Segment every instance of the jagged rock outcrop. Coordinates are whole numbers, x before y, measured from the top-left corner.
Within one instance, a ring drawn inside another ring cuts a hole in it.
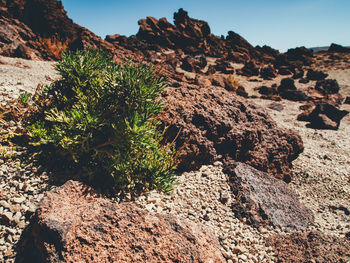
[[[241,163],[237,163],[230,161],[225,163],[223,172],[227,174],[229,178],[229,183],[236,200],[231,207],[237,217],[242,220],[244,217],[248,223],[257,227],[261,225],[270,225],[285,228],[291,230],[305,230],[313,220],[312,211],[299,202],[298,195],[290,189],[286,183],[280,180],[274,178],[263,172],[259,171],[248,165]]]
[[[127,62],[127,56],[131,54],[122,48],[117,49],[110,43],[102,39],[87,29],[76,24],[68,17],[64,9],[61,1],[51,0],[1,0],[2,7],[0,11],[0,54],[7,56],[18,56],[30,59],[59,59],[63,50],[68,49],[85,49],[89,47],[96,48],[102,48],[112,55],[117,55]]]
[[[198,168],[203,164],[208,164],[217,159],[231,159],[246,163],[258,169],[269,173],[274,176],[287,182],[291,180],[291,163],[303,150],[303,145],[300,136],[291,130],[280,129],[264,110],[253,104],[220,87],[206,86],[208,87],[188,87],[168,88],[165,95],[167,106],[161,120],[169,127],[165,135],[169,143],[176,138],[176,145],[180,147],[184,146],[179,166],[180,169],[191,170]]]
[[[303,121],[310,122],[309,127],[317,129],[328,129],[337,130],[339,127],[341,119],[345,117],[349,112],[345,110],[340,110],[332,104],[326,103],[321,103],[314,105],[309,105],[303,106],[304,111],[298,115],[297,120]]]
[[[38,251],[37,255],[42,262],[172,262],[225,262],[220,250],[218,241],[208,229],[185,220],[172,216],[153,215],[146,211],[138,209],[133,203],[118,204],[97,194],[94,190],[76,181],[68,181],[62,186],[47,193],[32,219],[30,228],[35,247],[29,254]]]
[[[107,36],[106,40],[116,45],[120,45],[132,50],[138,49],[143,51],[148,50],[160,50],[165,48],[176,49],[180,49],[187,54],[194,56],[200,54],[208,56],[225,58],[227,60],[237,62],[246,62],[250,60],[261,62],[272,62],[279,53],[278,51],[266,46],[254,48],[250,43],[240,36],[232,31],[229,30],[227,38],[219,37],[213,35],[207,22],[195,19],[189,17],[187,12],[180,8],[174,15],[174,24],[169,23],[166,18],[157,19],[153,17],[149,17],[139,20],[140,27],[137,34],[128,38],[119,35]]]
[[[346,53],[350,53],[350,48],[348,47],[344,47],[340,45],[332,43],[328,50],[328,52],[333,52]]]

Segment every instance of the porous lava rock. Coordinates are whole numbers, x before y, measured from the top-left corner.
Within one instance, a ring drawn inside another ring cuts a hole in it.
[[[117,36],[109,36],[105,39],[114,44],[130,49],[148,50],[153,49],[161,52],[167,49],[180,49],[186,54],[194,56],[201,54],[207,56],[218,58],[223,58],[230,61],[242,63],[252,60],[257,61],[272,62],[279,53],[278,51],[267,46],[259,47],[254,47],[247,41],[239,35],[229,30],[227,37],[218,37],[211,33],[211,29],[206,21],[196,19],[189,17],[188,12],[180,8],[174,15],[174,24],[169,23],[166,18],[157,19],[153,17],[149,17],[139,20],[139,30],[136,36],[127,37]]]
[[[309,69],[307,73],[307,79],[312,80],[324,80],[328,75],[329,74],[322,72],[324,71],[312,70],[314,69]]]
[[[303,107],[304,111],[300,114],[299,114],[297,118],[299,121],[303,121],[310,122],[309,127],[317,129],[328,129],[337,130],[339,127],[341,119],[345,117],[349,112],[345,110],[341,110],[331,104],[327,103],[321,103],[314,105],[307,105]]]
[[[258,76],[259,74],[259,67],[252,61],[248,61],[244,66],[238,73],[241,75],[250,77],[251,76]]]
[[[30,59],[59,59],[63,50],[67,49],[76,50],[74,49],[101,48],[108,52],[111,56],[117,55],[125,61],[128,61],[127,56],[132,54],[121,48],[118,49],[110,43],[102,39],[87,29],[78,25],[71,20],[64,9],[61,1],[51,0],[1,0],[0,21],[0,54],[7,56],[19,56]]]
[[[332,43],[329,48],[328,51],[329,52],[333,52],[346,53],[350,53],[350,48],[348,47],[344,47],[340,45]]]
[[[275,235],[269,238],[268,237],[267,245],[273,247],[276,257],[277,262],[294,262],[298,263],[311,262],[337,262],[341,263],[350,262],[350,241],[345,238],[342,238],[331,235],[327,235],[317,231],[310,231],[306,232],[298,232],[286,234]]]
[[[283,98],[288,100],[297,101],[303,101],[308,100],[308,98],[305,93],[297,89],[294,83],[294,79],[290,78],[284,78],[286,79],[282,79],[280,85],[277,90],[279,95]]]
[[[277,73],[273,66],[273,65],[270,64],[266,66],[262,68],[261,67],[260,74],[260,75],[263,79],[268,80],[274,79],[277,75]]]
[[[331,94],[335,94],[339,92],[340,88],[337,81],[334,79],[326,79],[324,80],[320,80],[316,82],[315,89],[325,95]]]
[[[184,262],[225,262],[220,250],[218,241],[208,229],[185,220],[170,216],[153,215],[146,211],[138,209],[133,203],[124,203],[118,204],[100,196],[92,189],[76,181],[68,181],[62,186],[47,193],[32,219],[31,226],[31,231],[35,246],[42,262]]]
[[[278,128],[276,124],[267,114],[264,109],[250,103],[243,98],[238,97],[233,93],[219,87],[214,86],[200,87],[187,86],[176,88],[168,88],[164,95],[167,105],[164,112],[160,118],[167,127],[165,135],[166,141],[171,142],[175,140],[177,147],[183,147],[179,165],[179,170],[194,170],[205,164],[209,164],[218,159],[231,159],[243,162],[286,181],[291,181],[290,170],[293,162],[303,150],[303,144],[300,136],[295,131]]]
[[[224,166],[223,172],[227,174],[229,178],[229,183],[232,191],[235,197],[231,207],[237,217],[240,219],[246,218],[247,222],[252,225],[257,227],[261,225],[270,225],[285,228],[289,230],[305,230],[309,224],[313,222],[313,216],[311,211],[302,204],[300,202],[296,193],[291,190],[285,182],[274,178],[263,172],[259,171],[252,167],[246,164],[229,161]]]

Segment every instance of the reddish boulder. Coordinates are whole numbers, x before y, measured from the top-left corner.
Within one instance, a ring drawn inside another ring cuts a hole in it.
[[[285,228],[289,230],[305,230],[313,220],[312,211],[299,202],[298,195],[290,189],[286,183],[280,180],[274,178],[263,172],[257,170],[248,165],[240,163],[230,162],[226,162],[223,170],[228,176],[231,189],[235,197],[231,207],[234,212],[236,217],[240,219],[246,218],[248,223],[255,226],[264,225],[270,225]]]
[[[277,258],[277,262],[293,262],[297,263],[312,262],[350,262],[350,241],[344,238],[340,238],[332,235],[326,235],[317,231],[303,232],[305,233],[298,232],[287,234],[282,234],[273,236],[268,239],[267,245],[273,247]]]
[[[337,130],[339,127],[341,119],[346,116],[349,112],[345,110],[340,110],[331,104],[325,103],[321,103],[313,106],[304,107],[304,111],[296,117],[300,121],[306,121],[311,123],[307,127],[318,129],[328,129]]]
[[[278,88],[278,94],[283,98],[288,100],[297,101],[305,101],[309,99],[307,95],[303,92],[297,89],[294,83],[294,79],[290,78],[284,78],[286,79],[282,79],[281,82],[280,86]]]
[[[205,56],[197,56],[193,57],[187,56],[182,60],[181,68],[189,72],[195,72],[200,73],[206,67],[207,63]]]
[[[2,0],[2,5],[0,21],[0,54],[8,56],[20,56],[26,58],[34,59],[38,58],[43,59],[59,59],[63,50],[68,49],[74,50],[75,49],[98,48],[106,50],[111,56],[116,55],[124,61],[128,61],[128,57],[131,53],[122,48],[115,50],[115,46],[99,37],[87,29],[75,24],[68,16],[64,9],[61,1],[51,0]]]
[[[193,87],[167,88],[165,96],[167,106],[161,119],[168,128],[165,137],[167,141],[171,142],[175,139],[177,147],[183,147],[179,165],[179,169],[186,170],[198,169],[202,164],[208,164],[218,159],[231,159],[247,163],[260,170],[268,172],[278,178],[290,181],[290,173],[291,163],[303,150],[303,145],[300,136],[291,130],[280,129],[264,110],[253,104],[220,87]]]
[[[131,203],[118,204],[100,196],[95,191],[79,182],[69,181],[62,186],[47,193],[32,219],[31,226],[31,233],[34,240],[35,247],[42,262],[171,262],[225,262],[220,250],[218,241],[208,229],[185,220],[170,216],[153,215],[148,212],[139,209]]]

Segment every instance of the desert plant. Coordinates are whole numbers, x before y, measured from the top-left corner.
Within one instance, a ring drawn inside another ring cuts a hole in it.
[[[89,51],[64,52],[62,58],[56,68],[61,77],[50,86],[46,94],[52,103],[44,110],[43,119],[37,121],[28,128],[28,134],[32,144],[39,153],[39,157],[47,156],[54,160],[54,163],[71,167],[75,171],[79,171],[82,177],[94,183],[98,182],[106,187],[111,187],[122,195],[128,192],[137,195],[145,191],[155,189],[166,192],[171,190],[175,179],[176,155],[173,145],[161,145],[162,135],[157,118],[164,106],[160,96],[166,84],[164,77],[157,75],[150,66],[128,64],[123,66],[116,64],[100,51],[88,50]]]
[[[21,104],[26,105],[31,98],[32,96],[30,93],[26,92],[22,93],[21,93],[19,97],[19,102],[20,100]]]
[[[228,90],[236,92],[240,85],[239,81],[236,79],[234,75],[230,75],[225,79],[225,83]]]

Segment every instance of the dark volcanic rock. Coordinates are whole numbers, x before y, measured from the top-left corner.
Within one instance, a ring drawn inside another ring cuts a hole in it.
[[[278,94],[283,98],[288,100],[297,101],[304,101],[309,99],[307,95],[303,92],[297,89],[294,83],[294,79],[290,78],[284,78],[286,79],[282,79],[281,82],[280,86],[278,88]]]
[[[309,69],[307,73],[307,78],[310,80],[323,80],[329,75],[325,73],[324,72],[311,69]]]
[[[235,196],[236,201],[232,204],[232,208],[236,216],[240,219],[246,218],[248,223],[257,226],[264,224],[285,228],[291,230],[304,230],[313,220],[313,215],[309,209],[299,202],[297,194],[292,191],[285,182],[276,179],[263,172],[257,170],[248,165],[240,163],[229,162],[225,164],[223,171],[229,176],[230,186]]]
[[[341,263],[350,262],[350,241],[344,238],[341,238],[330,235],[326,235],[317,231],[310,231],[303,233],[297,232],[284,235],[276,235],[269,238],[267,245],[273,247],[277,258],[277,262],[293,262],[297,263],[312,262],[337,262]]]
[[[332,43],[328,50],[330,52],[348,53],[350,53],[350,48],[348,47],[344,47],[340,45]]]
[[[300,68],[295,68],[293,74],[293,79],[296,79],[303,78],[304,74],[304,70]]]
[[[238,73],[241,75],[250,77],[253,76],[258,76],[259,74],[259,67],[252,61],[248,61],[244,66]]]
[[[330,129],[337,130],[339,127],[341,119],[346,116],[349,112],[345,110],[340,110],[333,105],[326,103],[320,103],[315,106],[303,107],[306,109],[300,114],[299,114],[297,119],[301,121],[305,121],[310,122],[309,127],[317,129]]]
[[[148,212],[138,209],[131,203],[118,204],[100,196],[90,188],[80,183],[73,181],[69,181],[62,186],[47,193],[32,219],[31,230],[35,246],[43,262],[184,262],[225,262],[220,250],[218,241],[208,229],[187,221],[171,216],[152,215]]]
[[[268,65],[266,66],[262,68],[261,67],[260,73],[261,77],[266,80],[270,80],[275,78],[277,76],[277,72],[276,71],[272,65]]]
[[[325,80],[321,80],[317,81],[315,88],[317,90],[323,94],[326,95],[331,94],[335,94],[339,92],[340,88],[337,81],[334,79],[327,79]]]
[[[301,62],[302,65],[307,66],[311,65],[312,63],[313,51],[304,47],[299,47],[292,49],[287,49],[289,50],[285,53],[286,55],[288,60],[294,62]]]
[[[278,128],[276,124],[263,109],[240,98],[231,92],[219,87],[203,87],[197,88],[187,87],[175,88],[169,88],[165,95],[167,106],[161,119],[168,127],[165,137],[170,143],[177,137],[176,144],[179,148],[184,145],[183,154],[180,160],[179,169],[192,170],[221,158],[229,158],[249,164],[258,169],[269,173],[278,178],[290,181],[290,173],[291,163],[303,150],[303,145],[300,136],[293,131]]]
[[[206,60],[205,56],[197,56],[193,57],[187,56],[182,60],[181,68],[187,71],[191,72],[195,72],[199,73],[200,72],[204,69],[207,64],[207,60]]]
[[[229,30],[227,38],[213,35],[207,22],[191,18],[185,10],[179,9],[174,15],[174,25],[170,23],[164,18],[158,19],[151,17],[139,20],[140,27],[137,34],[128,38],[124,38],[122,42],[120,36],[116,37],[108,36],[106,40],[117,44],[129,49],[137,48],[142,50],[153,48],[156,46],[158,50],[163,49],[181,49],[185,54],[196,55],[201,54],[212,57],[223,58],[230,61],[242,63],[250,60],[268,62],[272,62],[279,53],[278,51],[266,46],[255,48],[239,35]]]
[[[346,104],[350,104],[350,96],[347,96],[344,101],[343,103]]]

